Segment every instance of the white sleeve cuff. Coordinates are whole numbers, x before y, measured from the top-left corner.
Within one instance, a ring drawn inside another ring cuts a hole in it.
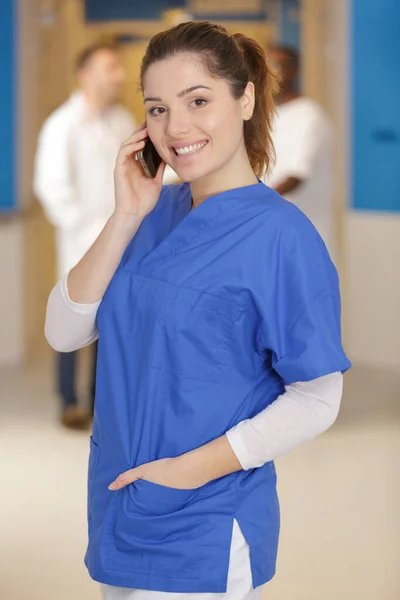
[[[253,468],[256,466],[261,467],[264,463],[256,465],[252,462],[247,448],[243,438],[241,434],[241,429],[251,420],[244,420],[235,427],[230,430],[225,434],[243,470],[248,470]]]
[[[331,426],[334,422],[339,411],[343,385],[343,376],[339,371],[308,382],[298,382],[284,387],[286,391],[266,408],[252,418],[241,422],[225,434],[239,462],[244,470],[260,467],[291,450],[303,443],[312,440]]]
[[[75,312],[83,314],[96,314],[99,307],[101,303],[101,299],[99,302],[86,304],[76,303],[72,301],[69,295],[68,286],[68,280],[69,272],[64,277],[59,284],[62,297],[67,306]]]
[[[67,274],[53,289],[50,294],[47,305],[45,327],[45,336],[48,342],[53,349],[59,352],[70,352],[81,348],[88,345],[97,339],[98,333],[96,325],[97,311],[100,302],[91,304],[79,304],[72,301],[69,296],[67,285]]]

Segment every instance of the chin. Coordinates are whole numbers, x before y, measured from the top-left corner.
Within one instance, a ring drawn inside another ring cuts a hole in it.
[[[172,167],[175,171],[181,180],[189,183],[193,183],[210,175],[215,169],[209,169],[197,167],[175,169],[172,165]]]

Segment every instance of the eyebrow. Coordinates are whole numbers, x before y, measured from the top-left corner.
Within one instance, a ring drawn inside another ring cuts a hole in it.
[[[177,97],[180,98],[198,89],[206,89],[211,90],[211,88],[207,86],[203,85],[197,85],[186,89],[178,93]],[[163,100],[159,97],[146,97],[143,102],[150,102],[148,101],[156,102],[160,102]]]

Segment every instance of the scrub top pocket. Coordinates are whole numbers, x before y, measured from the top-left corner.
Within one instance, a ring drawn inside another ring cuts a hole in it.
[[[109,566],[112,570],[130,572],[149,575],[154,574],[168,578],[177,577],[184,579],[197,579],[200,574],[199,568],[200,552],[197,541],[197,528],[201,523],[200,515],[195,514],[188,517],[185,509],[197,498],[198,490],[181,490],[157,485],[143,480],[139,480],[121,491],[122,501],[114,526],[115,551]]]
[[[194,500],[199,495],[199,489],[180,489],[168,487],[153,483],[143,479],[139,479],[132,484],[129,488],[129,494],[136,504],[140,503],[144,506],[146,513],[150,512],[155,515],[159,513],[162,514],[174,512],[181,510],[190,502]]]
[[[216,297],[184,287],[178,287],[164,308],[156,326],[155,339],[152,366],[165,371],[179,378],[184,378],[203,382],[218,383],[221,379],[224,368],[228,366],[231,353],[232,339],[231,334],[233,325],[237,315],[237,307],[227,300]]]

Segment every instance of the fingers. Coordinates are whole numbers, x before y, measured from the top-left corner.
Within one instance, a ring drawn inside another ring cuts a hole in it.
[[[112,491],[116,491],[123,488],[137,480],[140,479],[137,469],[133,469],[120,474],[116,479],[116,480],[109,485],[108,489]]]
[[[136,153],[143,148],[148,137],[148,132],[145,121],[140,127],[133,132],[131,136],[124,141],[121,145],[118,155],[117,160],[117,166],[121,166],[125,164],[126,160],[133,154]]]
[[[138,142],[142,140],[145,140],[148,136],[148,131],[146,126],[142,124],[142,126],[138,129],[133,132],[130,137],[125,140],[122,144],[121,147],[123,147],[130,144],[134,142]]]
[[[126,142],[122,145],[118,154],[116,163],[118,167],[119,166],[124,165],[127,159],[132,155],[136,153],[140,150],[145,146],[145,140],[136,141]]]

